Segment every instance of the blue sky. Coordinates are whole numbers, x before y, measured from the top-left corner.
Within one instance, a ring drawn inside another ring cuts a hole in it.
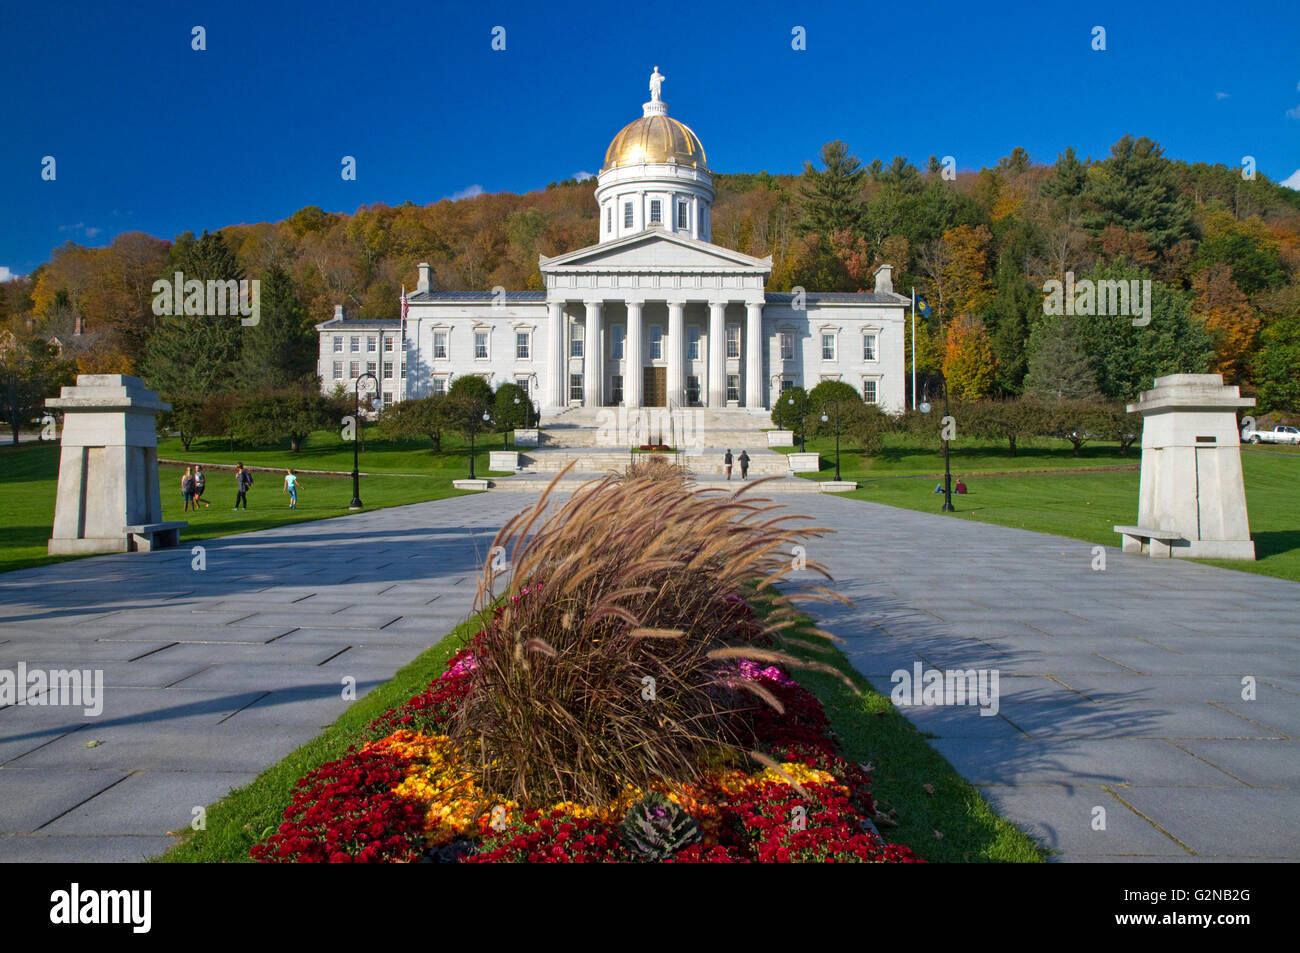
[[[0,63],[0,275],[29,272],[65,240],[101,246],[123,231],[141,230],[163,237],[236,223],[280,220],[306,204],[347,213],[366,203],[430,202],[479,190],[525,192],[599,167],[611,136],[640,113],[652,65],[659,65],[670,112],[699,133],[715,171],[797,172],[829,139],[844,139],[863,160],[952,154],[961,169],[991,164],[1019,144],[1049,163],[1068,145],[1098,158],[1125,132],[1153,137],[1175,158],[1237,165],[1250,154],[1269,178],[1300,183],[1300,14],[1293,2],[1023,3],[635,3],[314,3],[242,2],[71,4],[54,1],[6,9]],[[191,50],[191,29],[205,27],[207,51]],[[1106,51],[1091,50],[1093,26],[1106,27]],[[356,157],[356,181],[341,179],[341,159]],[[56,180],[41,180],[42,158],[55,157]],[[790,48],[795,26],[806,28],[806,51]],[[505,52],[490,48],[495,26],[505,26]]]

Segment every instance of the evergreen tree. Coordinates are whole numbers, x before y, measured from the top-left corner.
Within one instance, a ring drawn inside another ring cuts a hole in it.
[[[1024,383],[1026,394],[1040,400],[1059,402],[1067,400],[1094,400],[1099,397],[1096,372],[1088,356],[1080,333],[1078,318],[1062,316],[1046,323],[1035,330],[1031,336],[1030,351]]]
[[[1134,138],[1126,135],[1112,147],[1112,156],[1091,169],[1084,195],[1096,210],[1087,217],[1085,224],[1097,233],[1113,222],[1126,230],[1144,232],[1153,248],[1164,251],[1180,241],[1196,237],[1190,208],[1180,194],[1171,161],[1164,158],[1162,148],[1147,137]]]
[[[857,158],[849,154],[847,144],[837,140],[824,145],[821,158],[825,168],[818,171],[811,162],[805,162],[801,190],[804,207],[804,217],[800,224],[801,231],[813,231],[825,235],[840,229],[858,230],[862,213],[861,189],[866,172]]]
[[[304,332],[305,310],[297,299],[292,282],[287,273],[278,266],[271,266],[261,283],[260,316],[257,324],[241,328],[242,352],[239,375],[241,388],[256,389],[278,389],[314,376],[316,365],[316,335]]]
[[[1043,183],[1041,190],[1044,195],[1060,199],[1069,207],[1076,203],[1083,192],[1087,183],[1087,167],[1078,159],[1073,147],[1067,147],[1064,153],[1058,155],[1058,159],[1053,168],[1054,176]]]

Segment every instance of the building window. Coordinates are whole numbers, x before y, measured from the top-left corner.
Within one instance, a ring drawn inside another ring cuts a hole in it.
[[[613,233],[613,207],[611,205],[607,207],[606,226],[607,233]]]
[[[404,356],[400,363],[400,375],[403,380],[405,380],[406,374],[406,362]]]
[[[663,360],[662,333],[662,328],[659,326],[651,326],[649,331],[650,357],[651,360]]]
[[[350,339],[350,351],[353,353],[359,353],[360,349],[360,336],[352,336]]]
[[[570,356],[574,358],[583,358],[584,334],[584,325],[576,324],[571,327],[570,339],[571,351]]]
[[[350,379],[357,379],[360,375],[360,364],[356,361],[352,361],[350,364]]]
[[[489,355],[488,352],[488,332],[484,331],[474,331],[474,337],[475,359],[487,359]]]
[[[623,399],[623,375],[613,375],[611,383],[611,403],[616,406],[622,403]]]
[[[338,353],[343,352],[344,348],[344,340],[342,336],[335,335],[333,338],[333,352]]]
[[[624,228],[631,228],[633,225],[633,202],[624,202]]]
[[[688,329],[688,360],[700,360],[700,345],[701,329],[697,326],[690,326]]]
[[[582,401],[583,397],[583,376],[580,374],[570,374],[570,392],[569,396],[571,401]]]
[[[689,212],[687,202],[680,200],[677,204],[677,228],[681,230],[685,230],[689,228]]]
[[[693,375],[687,376],[686,393],[686,400],[688,405],[697,405],[700,401],[700,380],[699,376]]]
[[[383,392],[382,401],[385,406],[391,406],[393,402],[392,392],[388,391]]]
[[[384,341],[384,352],[391,353],[394,349],[394,338],[390,336],[385,336]]]
[[[435,331],[433,334],[433,355],[434,359],[447,359],[448,355],[448,331]]]
[[[516,332],[516,338],[517,360],[526,360],[530,359],[530,332]]]
[[[367,352],[372,353],[377,352],[377,338],[374,336],[367,336]]]
[[[729,401],[739,402],[739,375],[735,374],[728,374],[726,377],[726,400]]]
[[[431,379],[431,393],[435,396],[444,396],[447,391],[447,378],[443,377],[435,377]]]
[[[378,370],[376,362],[367,362],[366,367],[367,374],[376,375]]]
[[[794,336],[793,332],[783,331],[779,333],[780,349],[780,356],[781,360],[793,360],[794,356]]]
[[[877,403],[877,380],[864,380],[862,387],[863,399],[865,403],[872,404]]]
[[[621,325],[612,325],[610,329],[611,331],[611,360],[621,360],[624,356],[624,344],[625,328]]]
[[[342,380],[343,376],[343,362],[339,361],[335,361],[333,364],[333,380]]]
[[[393,364],[390,360],[383,362],[383,378],[390,381],[393,377]]]
[[[863,335],[863,361],[875,361],[877,358],[877,335],[874,333],[868,333]]]
[[[726,328],[726,356],[730,359],[738,359],[740,356],[740,329],[739,325],[728,325]]]
[[[780,382],[780,392],[783,394],[795,386],[795,381],[791,378],[782,378]]]
[[[530,392],[530,379],[527,377],[517,377],[515,380],[515,385],[522,391],[525,396],[528,396]]]
[[[650,224],[662,224],[662,202],[658,199],[652,199],[650,203]]]
[[[822,333],[821,340],[822,360],[827,361],[832,361],[836,360],[836,337],[834,333]]]

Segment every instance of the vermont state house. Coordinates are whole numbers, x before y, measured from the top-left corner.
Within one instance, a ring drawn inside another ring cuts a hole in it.
[[[669,116],[656,67],[642,116],[620,130],[608,147],[594,194],[599,207],[599,243],[539,261],[546,291],[438,291],[430,265],[422,264],[405,320],[349,320],[338,307],[334,319],[320,324],[319,372],[326,393],[368,371],[378,376],[383,403],[444,392],[453,378],[470,374],[522,386],[545,413],[575,406],[764,408],[789,386],[812,387],[824,380],[844,381],[887,411],[904,410],[904,314],[910,300],[893,291],[890,265],[877,268],[873,291],[856,293],[766,292],[772,258],[755,258],[711,243],[711,207],[716,194],[702,143],[690,128]]]

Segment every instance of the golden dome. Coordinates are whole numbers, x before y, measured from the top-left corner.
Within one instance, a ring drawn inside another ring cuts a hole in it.
[[[620,166],[673,162],[707,171],[706,157],[702,144],[694,132],[684,124],[666,115],[646,115],[625,126],[614,138],[607,151],[601,172]]]

